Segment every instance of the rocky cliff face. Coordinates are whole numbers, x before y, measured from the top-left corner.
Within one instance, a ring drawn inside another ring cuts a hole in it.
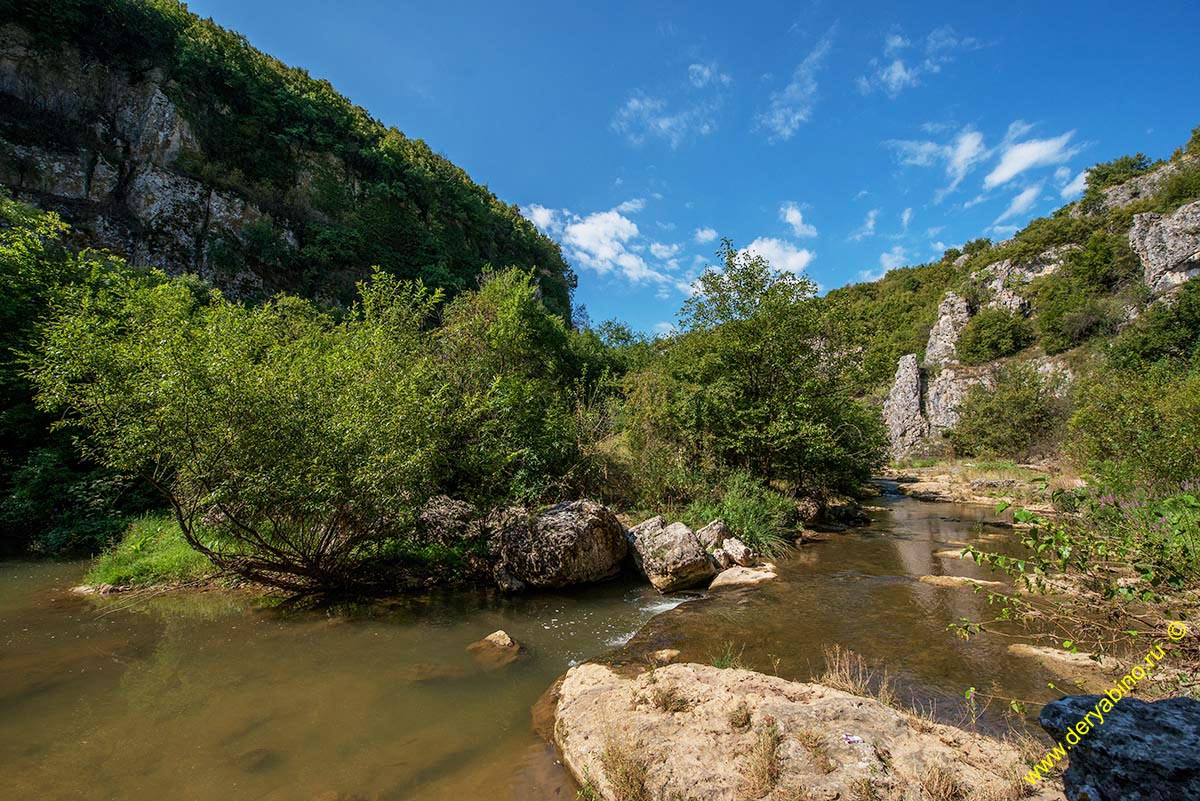
[[[950,290],[945,296],[938,308],[938,317],[931,330],[925,356],[925,366],[941,366],[955,359],[956,345],[959,335],[970,319],[970,310],[965,300]]]
[[[1200,201],[1181,206],[1171,215],[1148,213],[1135,215],[1129,237],[1130,245],[1143,263],[1145,281],[1155,294],[1169,293],[1183,283],[1200,275]]]
[[[83,61],[77,52],[65,47],[52,55],[37,50],[23,30],[11,24],[0,29],[0,102],[11,112],[0,129],[0,180],[20,198],[62,213],[90,243],[125,254],[134,265],[158,267],[173,273],[195,272],[237,296],[250,296],[281,287],[267,285],[262,274],[221,263],[222,249],[241,241],[247,225],[264,217],[264,212],[232,193],[221,191],[187,175],[177,168],[181,154],[199,152],[199,144],[188,122],[168,96],[161,73],[153,69],[138,75]],[[297,237],[284,228],[281,241],[294,248]],[[55,137],[44,136],[48,127],[56,131]]]

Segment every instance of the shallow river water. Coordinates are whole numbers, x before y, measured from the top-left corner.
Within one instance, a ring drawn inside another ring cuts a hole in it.
[[[87,567],[83,564],[0,563],[0,797],[18,799],[229,800],[472,799],[573,799],[576,793],[532,728],[530,709],[570,664],[623,647],[625,656],[664,647],[678,648],[684,660],[704,662],[731,647],[749,667],[803,680],[822,670],[822,647],[838,643],[889,669],[903,696],[934,702],[953,721],[966,688],[1034,701],[1050,698],[1045,669],[1004,650],[1011,640],[986,635],[964,643],[945,629],[950,622],[986,613],[983,595],[918,583],[921,574],[988,575],[970,562],[933,555],[982,536],[992,547],[1010,536],[1004,529],[979,524],[993,518],[986,508],[921,502],[885,494],[871,527],[807,546],[779,562],[780,579],[754,589],[718,592],[707,598],[662,597],[642,584],[624,579],[566,593],[507,597],[481,592],[425,596],[328,612],[283,612],[234,595],[211,593],[97,601],[69,593]],[[526,657],[498,670],[480,670],[464,646],[500,628],[527,645]]]

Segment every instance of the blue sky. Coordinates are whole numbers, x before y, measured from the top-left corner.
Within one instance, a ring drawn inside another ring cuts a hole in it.
[[[928,261],[946,248],[983,234],[998,239],[1076,196],[1086,166],[1129,152],[1166,158],[1200,122],[1200,77],[1195,58],[1200,32],[1200,4],[1192,2],[920,3],[842,3],[823,0],[794,3],[451,3],[192,0],[190,9],[244,34],[259,48],[321,77],[387,124],[424,139],[558,239],[580,279],[576,298],[596,321],[617,316],[644,331],[666,328],[722,236],[763,253],[777,268],[806,272],[825,289],[875,277],[890,266]]]

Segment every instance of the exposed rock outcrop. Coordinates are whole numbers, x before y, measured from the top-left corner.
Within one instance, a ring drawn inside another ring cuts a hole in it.
[[[511,508],[494,512],[485,524],[489,534],[489,549],[494,560],[493,577],[501,588],[510,591],[531,587],[555,588],[601,580],[616,575],[629,548],[623,527],[613,512],[600,504],[586,500],[556,504],[534,518],[525,509]]]
[[[1030,304],[1017,290],[1034,280],[1057,272],[1071,253],[1080,250],[1080,246],[1072,243],[1048,249],[1027,263],[1017,263],[1010,259],[1004,259],[987,266],[975,275],[990,295],[985,307],[1005,309],[1015,313],[1025,312]]]
[[[985,365],[976,367],[946,367],[929,381],[926,393],[924,410],[929,429],[930,436],[939,436],[954,427],[958,421],[958,410],[970,387],[980,384],[990,386],[993,380],[993,369]]]
[[[1192,159],[1186,157],[1167,162],[1150,171],[1117,185],[1102,190],[1099,202],[1084,210],[1082,203],[1077,203],[1071,208],[1070,215],[1078,218],[1085,213],[1106,213],[1114,209],[1126,207],[1139,200],[1153,196],[1162,186],[1165,181],[1176,173]]]
[[[474,507],[469,503],[444,496],[436,496],[429,499],[419,513],[418,518],[424,539],[443,545],[459,545],[464,542],[482,536],[483,532],[481,522],[477,519]]]
[[[635,676],[623,675],[605,666],[585,663],[568,671],[559,688],[553,736],[568,770],[604,798],[685,798],[708,801],[763,797],[829,799],[900,797],[909,788],[936,780],[948,798],[964,796],[967,788],[990,797],[1017,797],[1022,758],[1011,746],[952,727],[915,721],[910,716],[875,701],[818,685],[798,683],[749,671],[690,664],[672,664]],[[1053,799],[1052,787],[1041,786],[1025,797]],[[756,752],[777,769],[756,771]],[[670,697],[669,709],[655,700]]]
[[[952,291],[948,291],[939,305],[937,319],[931,329],[925,355],[925,366],[940,366],[955,360],[957,339],[970,319],[970,310],[967,301]]]
[[[1145,281],[1156,294],[1167,293],[1186,281],[1200,275],[1200,200],[1183,206],[1170,215],[1148,213],[1135,215],[1129,237],[1130,244],[1142,262]]]
[[[897,461],[918,447],[925,439],[928,433],[928,424],[923,413],[922,375],[915,353],[900,357],[892,387],[883,407],[883,417],[889,433],[891,457]]]
[[[664,593],[707,584],[716,573],[716,569],[706,550],[694,532],[681,522],[668,525],[663,517],[656,516],[630,529],[629,536],[636,563],[657,590]]]
[[[1103,725],[1094,725],[1105,696],[1089,695],[1062,698],[1045,706],[1039,717],[1040,724],[1058,742],[1069,743],[1067,734],[1091,713],[1088,730],[1081,737],[1076,728],[1069,756],[1069,766],[1062,776],[1067,801],[1170,801],[1200,798],[1200,708],[1200,702],[1187,698],[1170,698],[1151,703],[1132,698],[1123,698],[1103,713]]]

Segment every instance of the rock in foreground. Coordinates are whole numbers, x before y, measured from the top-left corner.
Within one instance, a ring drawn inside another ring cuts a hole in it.
[[[637,565],[657,590],[664,593],[707,584],[716,573],[716,569],[706,550],[694,532],[681,522],[667,525],[664,518],[656,516],[630,529],[629,535]]]
[[[956,728],[924,722],[872,700],[813,684],[804,684],[743,670],[724,670],[696,664],[674,664],[635,676],[621,675],[607,666],[588,663],[570,669],[559,688],[553,737],[569,771],[603,798],[686,798],[701,801],[771,798],[847,799],[936,797],[908,791],[935,786],[948,792],[940,798],[1022,798],[1019,774],[1025,767],[1015,748]],[[1056,796],[1050,787],[1028,796],[1048,800]]]
[[[501,588],[512,592],[529,587],[557,588],[604,579],[617,574],[628,549],[624,528],[613,512],[602,505],[588,500],[580,500],[554,505],[536,517],[519,508],[505,509],[493,514],[488,521],[489,549],[494,559],[493,576]]]
[[[1179,697],[1149,703],[1131,698],[1123,698],[1104,714],[1104,722],[1080,736],[1069,752],[1069,766],[1063,775],[1066,797],[1071,801],[1169,801],[1200,798],[1200,701]],[[1095,712],[1104,696],[1089,695],[1064,697],[1045,706],[1038,718],[1042,726],[1057,742],[1068,743],[1067,732],[1091,712],[1093,725],[1097,719]]]

